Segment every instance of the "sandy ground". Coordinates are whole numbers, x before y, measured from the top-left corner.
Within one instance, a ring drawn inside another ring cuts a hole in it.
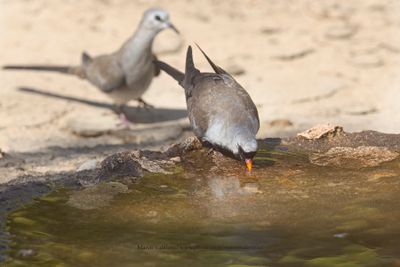
[[[159,6],[169,10],[173,22],[181,31],[183,40],[178,39],[172,31],[163,31],[156,40],[155,49],[161,59],[183,69],[186,44],[199,43],[215,62],[229,71],[236,73],[237,80],[246,88],[258,106],[262,125],[259,138],[290,135],[316,124],[329,122],[341,125],[348,131],[357,131],[369,129],[393,133],[400,132],[400,76],[400,2],[395,0],[353,0],[349,1],[311,0],[194,1],[162,0],[157,1],[109,0],[62,1],[40,0],[0,0],[0,64],[36,64],[73,65],[78,64],[82,50],[97,55],[115,50],[134,32],[143,11],[150,7]],[[119,145],[131,142],[112,134],[86,137],[72,133],[71,122],[78,120],[81,125],[107,122],[108,126],[117,124],[118,119],[112,111],[98,105],[111,103],[108,98],[87,82],[71,76],[49,73],[0,71],[1,86],[0,95],[0,149],[7,152],[35,152],[53,147],[72,148],[103,145]],[[159,108],[182,111],[185,107],[184,95],[176,83],[164,74],[153,82],[144,99]],[[20,90],[21,86],[28,88],[74,99],[56,98]],[[204,59],[195,49],[195,62],[201,70],[210,70]],[[95,101],[98,106],[79,103],[76,99]]]

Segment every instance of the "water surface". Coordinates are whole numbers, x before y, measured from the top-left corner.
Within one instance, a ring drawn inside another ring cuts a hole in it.
[[[9,248],[4,254],[8,257],[5,266],[160,266],[338,266],[342,267],[375,266],[400,266],[400,187],[399,162],[393,162],[380,167],[357,170],[312,166],[305,156],[278,150],[259,153],[253,175],[247,175],[242,166],[221,165],[215,166],[201,155],[195,155],[179,167],[172,170],[172,174],[149,174],[137,181],[117,180],[103,183],[95,187],[77,191],[65,189],[59,189],[10,214],[7,221]]]

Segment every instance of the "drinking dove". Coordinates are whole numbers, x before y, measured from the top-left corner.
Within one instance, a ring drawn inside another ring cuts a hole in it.
[[[259,118],[257,109],[249,95],[241,85],[228,73],[220,67],[214,64],[206,54],[199,48],[213,69],[215,73],[201,72],[195,67],[192,56],[192,48],[189,46],[187,51],[185,73],[183,73],[171,66],[161,61],[156,61],[156,65],[175,79],[185,90],[186,99],[189,118],[191,125],[196,136],[204,142],[209,143],[213,146],[232,153],[235,157],[245,162],[248,170],[251,171],[253,162],[252,160],[256,153],[258,147],[256,139],[256,135],[259,129]]]

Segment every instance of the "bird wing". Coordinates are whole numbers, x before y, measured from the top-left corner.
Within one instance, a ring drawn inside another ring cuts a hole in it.
[[[108,93],[123,87],[126,86],[126,77],[124,72],[122,66],[115,55],[111,54],[112,55],[104,55],[93,58],[91,62],[85,66],[86,70],[87,79],[101,90]]]

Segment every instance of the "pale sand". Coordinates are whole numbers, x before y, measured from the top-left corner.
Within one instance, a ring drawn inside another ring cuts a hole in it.
[[[114,51],[129,37],[136,27],[143,11],[149,7],[159,6],[169,10],[173,22],[180,30],[185,41],[178,53],[160,54],[159,58],[179,68],[183,68],[187,44],[199,43],[202,47],[217,64],[229,70],[239,67],[245,70],[245,74],[237,76],[237,80],[246,88],[258,106],[262,125],[260,137],[291,134],[318,123],[332,123],[342,125],[346,131],[358,131],[368,129],[390,132],[400,132],[400,71],[400,1],[368,0],[337,1],[311,0],[195,1],[166,0],[162,1],[105,0],[65,1],[39,0],[0,0],[0,31],[0,64],[78,64],[83,49],[94,55]],[[89,119],[111,117],[117,122],[117,118],[111,111],[68,101],[24,93],[16,89],[21,86],[110,104],[109,99],[86,82],[73,77],[50,73],[0,71],[2,86],[0,92],[0,149],[7,151],[33,151],[51,146],[71,147],[92,146],[99,144],[121,144],[121,140],[108,136],[93,138],[84,138],[71,134],[64,123],[72,118],[80,117]],[[184,94],[175,81],[164,74],[153,82],[144,99],[157,107],[185,108]],[[156,47],[157,51],[163,51],[174,46],[177,40],[172,31],[166,31],[161,34]],[[204,57],[195,49],[195,62],[201,70],[209,70]],[[291,127],[269,126],[270,121],[283,118],[294,123]]]

